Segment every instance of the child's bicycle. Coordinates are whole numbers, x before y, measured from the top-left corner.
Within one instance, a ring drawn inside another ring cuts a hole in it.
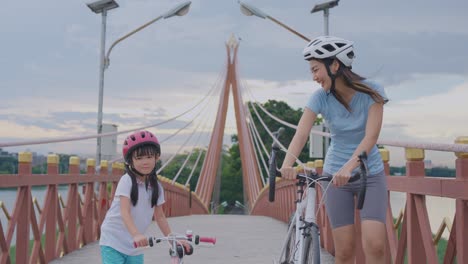
[[[319,227],[316,223],[316,194],[315,183],[322,181],[331,181],[333,177],[327,177],[319,175],[314,169],[308,169],[304,168],[303,172],[297,174],[296,179],[298,180],[297,184],[298,188],[297,192],[296,209],[290,221],[286,237],[281,252],[279,263],[284,264],[303,264],[307,263],[316,264],[320,263]],[[362,209],[365,197],[368,170],[367,167],[367,156],[364,151],[359,157],[360,165],[359,172],[354,175],[350,178],[349,182],[353,182],[361,179],[360,186],[360,191],[358,195],[357,209]],[[277,139],[280,131],[274,133],[276,139],[273,144],[269,164],[269,182],[270,186],[269,193],[269,201],[274,203],[275,195],[275,187],[276,177],[281,175],[277,168],[277,163],[276,159],[277,153],[280,149]],[[304,192],[304,186],[307,186],[307,193]],[[326,195],[326,189],[323,194]]]
[[[193,236],[191,231],[187,229],[186,235],[171,234],[165,237],[148,237],[148,243],[149,247],[153,247],[156,244],[165,241],[167,241],[170,245],[169,253],[171,261],[170,264],[182,264],[184,263],[183,259],[185,255],[189,255],[193,254],[194,249],[192,243],[196,244],[197,246],[200,242],[205,243],[209,243],[214,245],[216,242],[216,238],[212,237],[201,237],[197,235]],[[184,246],[179,241],[182,240],[189,241],[190,250],[186,250]],[[138,246],[134,241],[134,247]]]

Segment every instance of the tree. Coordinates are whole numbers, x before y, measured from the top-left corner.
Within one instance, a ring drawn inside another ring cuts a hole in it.
[[[206,151],[202,149],[195,149],[185,166],[180,173],[176,181],[177,183],[185,184],[191,172],[197,158],[201,151],[203,152],[201,157],[189,182],[191,191],[194,191],[196,187],[203,163],[204,158],[206,154]],[[183,154],[179,154],[172,160],[170,164],[163,169],[160,174],[165,177],[171,179],[175,177],[182,166],[187,157],[189,153],[185,153]]]
[[[0,157],[0,174],[13,174],[17,173],[18,162],[16,158],[15,157],[11,157],[7,156],[9,157]]]
[[[267,111],[277,118],[294,125],[298,124],[303,112],[303,109],[293,109],[286,103],[282,101],[269,100],[262,105]],[[256,106],[256,111],[271,132],[277,131],[280,127],[284,127],[285,129],[279,140],[287,149],[295,133],[295,129],[287,127],[284,125],[273,119]],[[266,148],[270,151],[273,140],[270,135],[265,129],[252,107],[252,104],[249,104],[249,109],[256,127],[263,142]],[[309,144],[306,144],[298,158],[299,160],[304,161],[310,160],[309,155]],[[282,151],[278,153],[278,165],[280,166],[285,156],[285,152]],[[320,117],[315,120],[315,125],[322,123],[322,118]],[[262,150],[262,154],[265,160],[269,159]],[[261,165],[264,175],[268,175],[262,166]],[[261,160],[259,156],[259,161]]]
[[[229,148],[228,153],[223,155],[223,163],[221,179],[221,184],[220,201],[226,201],[230,204],[234,204],[236,200],[237,201],[243,201],[243,186],[241,164],[238,141],[236,135],[231,136],[232,146]]]

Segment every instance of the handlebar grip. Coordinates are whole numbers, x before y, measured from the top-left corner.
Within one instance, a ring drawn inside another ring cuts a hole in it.
[[[280,149],[280,145],[277,141],[282,133],[283,133],[284,129],[285,128],[281,127],[275,132],[273,132],[273,136],[274,136],[271,153],[269,163],[269,173],[268,177],[269,185],[269,202],[274,202],[275,200],[275,194],[276,176],[281,176],[279,175],[278,175],[277,166],[276,155],[277,153]]]
[[[276,177],[276,160],[274,163],[274,166],[270,166],[269,177],[269,202],[273,202],[275,201]],[[271,155],[271,158],[276,159],[276,152],[275,155]]]
[[[358,195],[357,208],[360,211],[363,207],[365,199],[367,186],[368,169],[367,164],[367,154],[364,150],[359,156],[360,164],[361,178],[360,191]]]
[[[357,172],[353,175],[352,175],[348,182],[349,183],[357,181],[361,178],[361,176],[359,172]]]
[[[216,244],[216,238],[214,237],[199,237],[198,240],[200,242],[207,243]],[[195,240],[197,241],[197,239]],[[199,243],[195,243],[197,244]]]
[[[148,246],[150,247],[153,247],[154,243],[154,237],[149,237],[147,238],[148,242]],[[133,247],[136,248],[138,247],[136,242],[134,240],[133,242]],[[158,241],[155,242],[158,243]]]
[[[200,242],[207,243],[216,244],[216,238],[214,237],[200,237]]]

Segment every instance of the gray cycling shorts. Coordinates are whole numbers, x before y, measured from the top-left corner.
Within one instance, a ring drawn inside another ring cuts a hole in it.
[[[354,197],[358,194],[360,187],[360,180],[359,180],[340,187],[336,187],[332,184],[328,184],[330,185],[325,196],[325,206],[331,225],[333,229],[344,226],[354,224],[355,211],[357,200],[355,201]],[[386,179],[384,171],[374,175],[370,175],[367,180],[367,187],[365,199],[363,207],[360,213],[361,220],[373,220],[385,223],[386,221],[386,216],[388,200],[388,196]],[[322,183],[325,189],[327,184],[328,183],[323,182]],[[324,173],[324,176],[330,176],[330,174]]]

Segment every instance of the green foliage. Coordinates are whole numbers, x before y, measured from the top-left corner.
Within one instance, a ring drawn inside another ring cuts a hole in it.
[[[456,177],[456,171],[455,169],[451,169],[447,167],[434,167],[431,169],[426,169],[426,175],[430,176],[439,177]]]
[[[197,149],[193,151],[193,152],[185,166],[180,173],[176,181],[177,183],[185,184],[191,172],[197,158],[201,150],[203,152],[201,157],[190,181],[190,188],[193,192],[195,190],[196,186],[203,163],[204,158],[206,154],[206,151],[201,149]],[[179,154],[172,160],[170,164],[163,169],[160,174],[161,175],[167,178],[172,179],[175,177],[182,166],[187,157],[189,153],[185,153],[183,154]]]
[[[228,154],[223,154],[223,165],[221,177],[221,182],[220,201],[226,201],[233,204],[236,200],[239,201],[243,201],[243,190],[242,171],[241,162],[238,143],[234,143],[228,151]]]
[[[393,177],[393,175],[397,176],[402,175],[406,175],[406,167],[395,167],[391,166],[390,169],[390,175],[392,175]]]
[[[18,163],[17,158],[13,157],[0,157],[0,174],[16,174],[17,172]],[[73,154],[69,155],[70,154],[57,154],[59,157],[59,165],[58,163],[59,174],[67,174],[69,170],[69,160],[71,156],[77,156]],[[47,174],[47,163],[45,162],[41,164],[32,167],[32,174]],[[81,171],[81,173],[86,173],[86,171]]]
[[[0,174],[13,174],[17,173],[18,162],[16,158],[12,157],[0,157]]]
[[[444,258],[446,251],[446,247],[447,249],[448,242],[446,239],[442,238],[441,237],[436,246],[436,248],[438,259],[438,263],[444,263]],[[401,239],[402,224],[401,223],[398,227],[397,232],[398,239]],[[405,263],[408,263],[407,257],[407,253],[405,253]],[[395,217],[393,220],[394,224],[396,221]],[[458,261],[453,262],[456,264],[457,262]],[[434,233],[432,236],[435,237]]]
[[[303,109],[292,109],[289,105],[282,101],[270,100],[261,105],[274,116],[286,122],[294,125],[298,124],[303,112]],[[279,123],[266,114],[258,107],[256,107],[257,112],[270,131],[277,131],[280,127],[284,127],[285,129],[279,140],[285,147],[288,147],[294,135],[296,130]],[[259,120],[250,103],[249,108],[260,137],[268,151],[270,151],[273,140],[262,124]],[[312,160],[309,157],[309,145],[307,142],[298,158],[302,161]],[[281,166],[283,159],[284,161],[285,152],[278,152],[278,166]],[[323,121],[322,118],[316,118],[315,125],[319,124]],[[261,151],[266,162],[268,159],[267,155]],[[261,166],[264,176],[268,175],[262,166]],[[259,156],[259,161],[261,160]]]
[[[427,176],[434,177],[447,177],[452,178],[456,176],[456,170],[451,168],[445,167],[434,167],[430,169],[425,169],[425,173]],[[407,167],[404,166],[400,167],[390,167],[390,175],[395,176],[401,176],[399,175],[405,176],[406,174],[406,168]]]

